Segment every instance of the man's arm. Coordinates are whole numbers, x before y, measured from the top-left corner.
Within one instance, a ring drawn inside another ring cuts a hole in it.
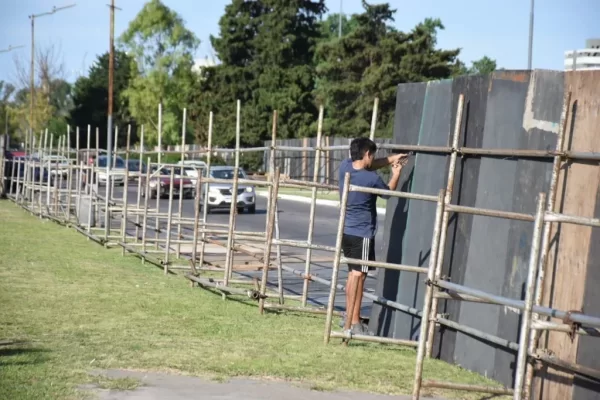
[[[402,169],[402,165],[401,165],[397,163],[397,164],[392,165],[392,173],[389,181],[388,186],[391,190],[396,190],[397,187],[399,182],[400,174],[400,173]]]
[[[373,171],[388,166],[397,162],[401,159],[406,157],[409,155],[405,154],[394,154],[387,157],[377,159],[373,160],[373,161],[369,169]]]
[[[386,190],[392,190],[392,191],[396,190],[399,180],[402,167],[401,163],[396,163],[392,165],[392,173],[389,181],[387,185],[384,182],[378,175],[377,180],[374,186],[376,188]],[[381,195],[380,197],[384,199],[389,199],[390,195]]]

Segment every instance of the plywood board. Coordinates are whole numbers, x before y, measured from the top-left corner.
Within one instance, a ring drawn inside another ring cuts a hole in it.
[[[592,243],[592,228],[568,224],[555,224],[552,235],[553,239],[545,282],[545,304],[564,310],[580,310],[583,305],[583,296],[589,263],[590,247]],[[567,149],[578,151],[600,151],[600,136],[598,132],[600,121],[598,94],[600,90],[600,71],[565,72],[565,89],[572,92],[566,144]],[[581,162],[572,162],[564,165],[561,169],[556,206],[557,211],[566,214],[584,216],[592,216],[596,208],[596,198],[600,177],[597,163]],[[536,396],[540,399],[558,400],[571,399],[573,394],[573,376],[549,367],[540,373],[543,381],[536,385]],[[557,357],[574,363],[577,358],[578,337],[572,342],[566,334],[554,332],[544,336],[542,341]]]

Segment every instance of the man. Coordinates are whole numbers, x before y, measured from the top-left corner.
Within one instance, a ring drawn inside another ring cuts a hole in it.
[[[350,184],[365,187],[389,190],[395,190],[398,184],[401,170],[406,163],[408,159],[406,154],[398,154],[378,159],[374,158],[377,148],[376,144],[368,138],[355,138],[350,145],[350,152],[351,158],[342,161],[339,170],[340,197],[342,193],[346,173],[350,173]],[[358,192],[349,192],[348,197],[342,243],[342,250],[346,258],[375,261],[375,236],[377,228],[377,216],[376,205],[377,195]],[[368,271],[375,268],[353,263],[348,265],[349,270],[346,288],[346,315],[343,329],[350,329],[355,334],[367,334],[367,328],[360,320],[360,311],[363,294],[364,284]],[[392,165],[392,175],[387,185],[375,171],[388,165]],[[387,198],[390,196],[381,196]]]

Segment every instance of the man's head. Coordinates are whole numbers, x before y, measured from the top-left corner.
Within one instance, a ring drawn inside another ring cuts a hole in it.
[[[377,145],[370,139],[361,137],[353,140],[350,145],[350,152],[351,158],[353,162],[358,161],[363,161],[363,168],[369,168],[371,165],[375,154],[377,150]]]

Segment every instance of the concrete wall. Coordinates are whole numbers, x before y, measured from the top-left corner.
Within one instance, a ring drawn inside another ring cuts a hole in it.
[[[394,143],[447,146],[455,119],[458,96],[462,93],[465,97],[465,108],[459,146],[489,148],[555,150],[565,89],[565,73],[551,71],[503,71],[487,76],[468,76],[449,81],[398,85],[394,132]],[[531,242],[533,223],[512,221],[489,217],[454,214],[449,221],[443,271],[454,282],[508,297],[522,299]],[[484,156],[458,158],[452,203],[506,211],[534,213],[538,194],[549,189],[552,159]],[[390,200],[384,230],[385,246],[378,258],[386,261],[421,266],[428,266],[435,204],[420,201]],[[445,328],[436,332],[434,355],[500,381],[508,385],[513,385],[515,354],[464,334]],[[520,316],[504,307],[473,303],[448,301],[441,303],[439,310],[449,314],[449,319],[513,341],[518,341]],[[448,156],[420,153],[406,166],[398,190],[434,195],[446,186]],[[424,277],[413,273],[380,271],[377,289],[379,295],[418,308],[422,307]],[[374,306],[372,314],[371,328],[381,336],[417,339],[420,319],[382,306]],[[590,271],[586,277],[598,284],[597,253],[593,258],[591,247],[586,246],[583,271]],[[600,356],[600,341],[591,338],[585,353],[579,354],[579,359],[591,363]],[[589,288],[584,300],[598,309],[600,298]],[[597,186],[577,194],[589,198],[591,204],[596,204]],[[577,399],[592,399],[584,389],[576,389]],[[584,279],[579,281],[580,292],[569,296],[582,296]],[[589,91],[582,95],[590,102],[592,98]],[[593,178],[599,180],[596,163]],[[593,209],[582,215],[591,216]],[[600,74],[596,74],[593,79],[600,80]]]

